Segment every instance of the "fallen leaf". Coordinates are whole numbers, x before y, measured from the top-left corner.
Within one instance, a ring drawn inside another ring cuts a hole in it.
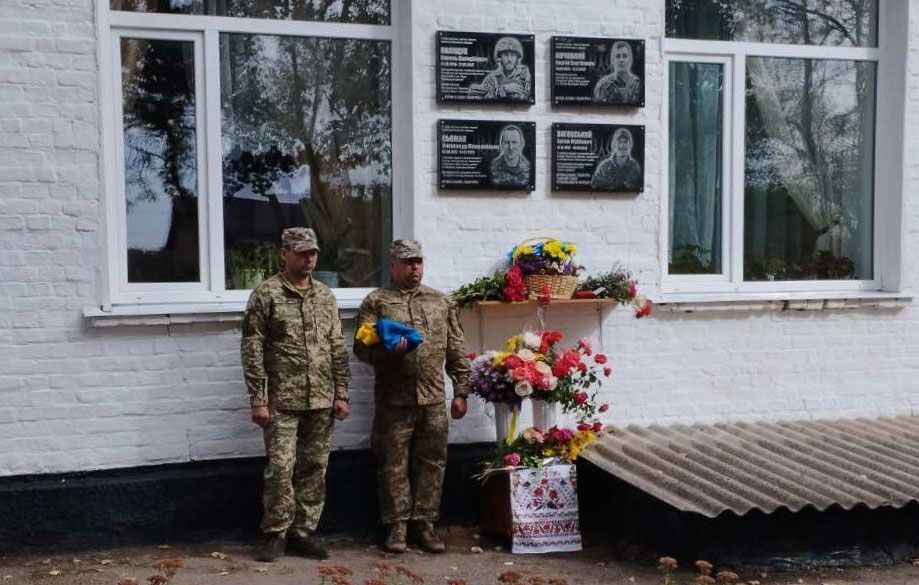
[[[230,557],[226,554],[221,552],[215,551],[210,553],[210,556],[221,560],[225,560]]]
[[[504,564],[506,566],[513,566],[514,564],[514,562],[512,561],[505,561]]]
[[[261,568],[256,568],[255,571],[259,573],[265,573],[267,572],[267,568],[263,568],[259,567]]]
[[[105,566],[110,565],[113,561],[110,559],[103,559],[99,561],[99,564]]]
[[[471,554],[479,554],[483,553],[483,549],[481,547],[477,546],[472,546],[470,550]]]
[[[168,549],[172,548],[171,545],[166,544],[162,544],[157,546],[158,549]]]
[[[56,569],[48,572],[49,575],[52,576],[57,576],[61,575],[61,571]]]
[[[81,559],[77,558],[73,558],[72,561],[73,564],[79,564],[81,563]]]
[[[230,575],[230,572],[228,571],[224,571],[220,573],[220,576],[225,576]]]

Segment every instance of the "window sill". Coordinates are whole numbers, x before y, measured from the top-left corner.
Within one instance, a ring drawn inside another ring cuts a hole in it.
[[[764,293],[663,293],[652,298],[657,310],[667,312],[734,311],[812,311],[858,309],[896,309],[910,305],[913,300],[912,292],[854,291],[837,292],[813,291],[812,292]]]
[[[237,322],[241,320],[246,304],[245,302],[226,302],[222,303],[189,303],[114,305],[106,309],[100,306],[83,308],[83,316],[91,327],[136,326],[155,326],[202,323]],[[339,314],[342,319],[354,319],[361,301],[357,299],[338,299]]]

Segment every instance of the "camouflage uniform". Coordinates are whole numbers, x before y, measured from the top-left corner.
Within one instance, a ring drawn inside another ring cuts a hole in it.
[[[639,104],[641,99],[642,85],[641,79],[629,72],[627,79],[624,81],[614,74],[607,75],[598,80],[597,84],[594,91],[593,101],[598,103],[611,104]]]
[[[439,515],[441,492],[446,460],[448,425],[444,406],[445,400],[443,373],[444,367],[453,382],[454,396],[463,397],[468,395],[469,362],[464,351],[463,334],[456,307],[448,296],[432,288],[422,285],[412,290],[400,290],[394,286],[373,291],[363,300],[356,323],[373,322],[382,317],[408,324],[422,334],[424,341],[414,350],[401,356],[392,356],[380,344],[369,347],[355,341],[354,352],[359,359],[375,366],[375,413],[372,435],[372,446],[377,462],[378,497],[383,524],[412,520],[436,520]]]
[[[494,185],[504,185],[527,186],[530,179],[530,162],[521,154],[516,165],[512,165],[506,160],[504,156],[499,156],[493,159],[490,165],[491,183]]]
[[[243,322],[241,352],[245,380],[252,406],[270,406],[270,419],[264,434],[268,462],[264,474],[264,515],[261,528],[264,533],[284,533],[291,530],[305,537],[315,530],[324,504],[326,471],[334,422],[331,408],[333,400],[348,400],[347,388],[350,373],[336,301],[330,288],[314,280],[309,290],[301,291],[290,284],[281,273],[263,281],[250,295]]]
[[[591,179],[591,185],[594,189],[627,192],[633,192],[638,190],[642,180],[641,165],[635,160],[630,158],[623,164],[617,164],[613,157],[608,157],[599,163]]]
[[[513,100],[526,101],[530,99],[532,88],[531,74],[529,68],[522,64],[518,64],[511,72],[506,73],[500,65],[494,70],[488,73],[483,80],[482,85],[485,99],[499,99],[504,98]]]
[[[523,47],[518,40],[513,37],[502,37],[496,43],[494,49],[494,60],[499,65],[485,76],[482,82],[482,91],[486,99],[504,99],[526,101],[530,99],[532,92],[532,78],[529,68],[520,62],[524,57]],[[510,72],[506,72],[500,62],[501,55],[505,52],[516,53],[518,60],[517,64]]]

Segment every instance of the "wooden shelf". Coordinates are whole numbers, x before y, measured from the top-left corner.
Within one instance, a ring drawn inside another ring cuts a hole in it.
[[[613,308],[619,303],[613,299],[556,299],[545,305],[545,308],[550,310],[554,307],[574,308],[577,307],[597,309],[609,308]],[[477,308],[483,310],[506,309],[534,309],[540,306],[537,300],[529,300],[517,302],[491,301],[481,301],[475,302],[467,307],[473,309]]]

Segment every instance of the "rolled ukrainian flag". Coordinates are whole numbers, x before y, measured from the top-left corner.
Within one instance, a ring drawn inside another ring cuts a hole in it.
[[[413,350],[423,342],[423,337],[418,331],[403,323],[382,318],[374,322],[366,322],[361,325],[355,336],[358,341],[367,346],[373,346],[382,342],[387,351],[393,350],[399,343],[401,338],[405,338],[408,344],[408,351]]]

